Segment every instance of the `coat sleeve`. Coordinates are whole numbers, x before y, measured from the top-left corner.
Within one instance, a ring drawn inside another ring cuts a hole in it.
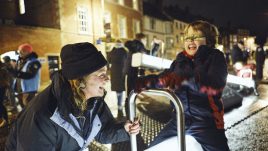
[[[5,150],[8,151],[18,150],[37,151],[55,151],[56,149],[56,138],[57,138],[55,126],[54,128],[53,124],[47,119],[43,117],[45,116],[38,117],[28,114],[27,116],[23,115],[14,124],[8,137]]]
[[[39,61],[35,61],[29,64],[26,72],[21,71],[17,71],[16,76],[18,78],[26,79],[30,79],[34,77],[37,73],[41,67],[41,65]]]
[[[223,53],[218,50],[214,49],[207,59],[206,58],[205,62],[200,63],[202,62],[195,63],[195,75],[197,80],[200,84],[201,87],[206,87],[211,88],[215,90],[221,90],[225,87],[228,72],[227,71],[227,66]]]
[[[124,123],[117,123],[112,114],[106,103],[104,103],[103,106],[103,108],[100,114],[102,125],[102,127],[100,131],[96,137],[94,138],[99,142],[105,144],[111,143],[115,143],[129,140],[129,136],[127,132],[125,131],[124,127]]]

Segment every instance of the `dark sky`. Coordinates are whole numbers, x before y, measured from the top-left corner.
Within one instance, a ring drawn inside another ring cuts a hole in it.
[[[176,4],[183,9],[187,6],[189,7],[191,13],[196,15],[200,15],[214,20],[215,24],[225,26],[227,25],[228,21],[230,21],[232,26],[243,26],[247,27],[253,31],[257,33],[264,33],[268,34],[268,0],[163,0],[164,5],[174,5]]]

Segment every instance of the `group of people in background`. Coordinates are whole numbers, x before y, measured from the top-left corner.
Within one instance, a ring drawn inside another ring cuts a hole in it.
[[[151,51],[149,50],[145,47],[147,42],[146,37],[143,33],[138,33],[135,38],[134,40],[130,40],[125,42],[125,43],[119,40],[116,41],[115,45],[112,49],[108,54],[108,61],[111,65],[110,69],[111,79],[111,90],[116,92],[118,101],[118,112],[119,118],[123,113],[122,108],[123,110],[123,104],[127,104],[127,98],[123,98],[123,91],[126,91],[126,96],[129,96],[130,92],[134,90],[136,79],[137,81],[138,76],[146,75],[145,74],[145,70],[141,68],[131,66],[132,59],[132,55],[135,53],[142,53],[150,55],[156,55],[160,48],[159,47],[158,41],[154,42],[152,46],[153,46]],[[125,102],[123,101],[126,100]],[[127,108],[126,111],[127,113]]]
[[[128,50],[128,57],[122,54],[122,58],[126,59],[125,67],[121,67],[121,69],[128,68],[127,77],[127,97],[132,89],[138,93],[142,90],[152,88],[168,88],[175,92],[177,96],[181,99],[184,107],[186,134],[194,137],[204,150],[209,150],[213,151],[220,150],[229,150],[226,137],[224,133],[223,108],[221,100],[222,91],[226,83],[227,67],[224,56],[219,50],[215,49],[216,42],[216,38],[219,34],[217,28],[213,25],[204,21],[197,21],[188,25],[185,30],[185,50],[179,53],[169,69],[157,75],[146,75],[144,73],[139,73],[137,67],[131,67],[131,58],[132,54],[138,52],[150,54],[142,44],[142,40],[126,41],[125,46]],[[176,121],[175,114],[170,121],[149,146],[154,146],[163,141],[169,138],[177,135]],[[114,48],[110,54],[112,55],[116,48]],[[112,66],[111,71],[115,64],[111,61]],[[113,73],[111,72],[111,78],[113,78]],[[125,73],[123,72],[119,72],[120,75]],[[116,86],[119,83],[115,83]]]
[[[266,39],[260,36],[258,36],[255,38],[256,50],[254,51],[252,51],[252,55],[250,51],[248,51],[244,43],[244,41],[240,41],[236,44],[234,45],[232,50],[231,51],[231,56],[232,64],[235,70],[237,68],[237,64],[239,67],[239,64],[246,65],[249,63],[249,59],[251,59],[251,57],[255,59],[256,70],[256,74],[255,79],[257,82],[263,79],[263,70],[266,56],[268,55],[264,50],[264,46]],[[227,53],[226,57],[229,57],[229,53]],[[227,60],[229,60],[228,58]],[[227,62],[228,64],[228,61]]]
[[[1,62],[1,98],[0,96],[1,102],[1,117],[5,117],[1,119],[0,126],[6,126],[8,123],[7,109],[3,104],[5,100],[8,100],[9,106],[11,110],[17,110],[16,97],[20,106],[20,108],[24,108],[36,94],[39,88],[40,84],[40,74],[41,64],[38,59],[38,55],[34,52],[32,46],[26,43],[19,46],[17,51],[18,55],[18,59],[16,60],[12,59],[8,56],[4,56],[3,59],[4,62]]]

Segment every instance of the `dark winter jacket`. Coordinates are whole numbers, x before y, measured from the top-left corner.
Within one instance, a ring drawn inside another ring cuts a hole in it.
[[[244,62],[245,60],[244,56],[243,55],[243,51],[237,46],[239,45],[234,45],[232,50],[231,53],[232,63],[235,64],[237,62]]]
[[[227,65],[223,53],[216,49],[212,49],[205,46],[200,46],[195,56],[191,59],[185,55],[185,52],[178,54],[175,65],[170,69],[177,73],[183,73],[189,79],[178,89],[175,92],[181,100],[184,106],[186,123],[186,127],[189,126],[194,126],[204,128],[213,127],[219,129],[224,129],[224,124],[223,117],[224,111],[222,101],[221,99],[222,91],[226,83],[227,74]],[[187,58],[188,60],[186,64],[185,62],[184,67],[179,67],[183,65],[179,62]],[[216,92],[214,95],[208,92],[212,90]],[[177,74],[181,76],[183,75]],[[187,66],[185,64],[189,65]]]
[[[265,52],[263,48],[264,47],[260,47],[260,46],[256,48],[256,50],[255,54],[256,54],[255,56],[257,67],[258,65],[263,66],[265,61]]]
[[[108,61],[111,65],[111,90],[113,91],[120,92],[125,91],[125,75],[126,75],[124,71],[123,72],[126,63],[127,55],[127,51],[122,47],[114,47],[110,53],[109,54],[107,60],[108,58]]]
[[[25,58],[19,58],[19,60],[17,62],[16,69],[9,69],[9,70],[13,75],[15,78],[13,87],[15,88],[15,86],[17,90],[22,89],[20,90],[24,93],[31,92],[37,92],[40,86],[40,72],[41,64],[36,53],[33,52],[30,54]],[[16,87],[19,85],[20,87],[21,88]]]
[[[185,120],[185,125],[187,130],[190,127],[197,130],[211,128],[220,129],[224,129],[224,124],[223,117],[224,111],[222,101],[221,99],[222,91],[226,83],[227,74],[227,65],[223,53],[216,49],[209,48],[206,46],[200,46],[197,52],[194,57],[187,55],[186,50],[178,54],[176,59],[168,70],[159,75],[159,77],[163,77],[167,73],[173,72],[183,79],[185,79],[175,91],[176,95],[178,96],[182,103],[184,108]],[[156,87],[161,88],[161,85],[157,84]],[[211,93],[212,90],[216,93]]]
[[[41,67],[41,64],[39,60],[38,59],[38,55],[34,52],[30,54],[25,58],[19,58],[16,68],[17,68],[14,74],[16,75],[13,75],[17,78],[26,79],[32,79],[38,72]],[[24,67],[27,66],[27,68]],[[24,68],[26,69],[23,69]]]
[[[101,143],[113,143],[128,140],[129,137],[122,123],[116,124],[114,119],[109,109],[103,99],[104,98],[92,98],[89,102],[88,108],[86,112],[82,114],[74,107],[73,98],[70,85],[60,74],[56,73],[53,78],[53,83],[32,100],[28,106],[22,112],[13,126],[6,144],[6,151],[74,151],[82,150],[87,147],[92,140],[95,139]]]
[[[129,51],[129,52],[136,53],[138,52],[148,54],[150,53],[150,51],[146,49],[144,45],[141,41],[137,40],[132,40],[134,41],[128,41],[125,43],[125,47],[127,47]]]
[[[146,49],[142,42],[138,40],[134,40],[132,41],[128,41],[125,43],[125,47],[127,47],[129,51],[127,55],[126,66],[125,66],[123,71],[127,76],[127,96],[129,95],[132,90],[134,90],[135,84],[138,77],[138,75],[143,75],[145,74],[145,70],[143,69],[138,69],[138,67],[133,67],[131,66],[132,60],[132,55],[135,53],[142,53],[149,54],[150,51]]]

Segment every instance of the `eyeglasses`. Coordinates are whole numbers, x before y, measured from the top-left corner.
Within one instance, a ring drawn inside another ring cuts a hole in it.
[[[102,80],[106,80],[104,81],[109,80],[109,75],[108,77],[107,73],[100,73],[102,74],[97,75],[99,74],[92,74],[92,75],[97,77]]]
[[[109,76],[105,73],[102,74],[97,76],[101,79],[109,79]]]
[[[197,41],[204,40],[206,37],[202,35],[191,35],[193,36],[188,36],[184,37],[184,39],[186,42]]]

